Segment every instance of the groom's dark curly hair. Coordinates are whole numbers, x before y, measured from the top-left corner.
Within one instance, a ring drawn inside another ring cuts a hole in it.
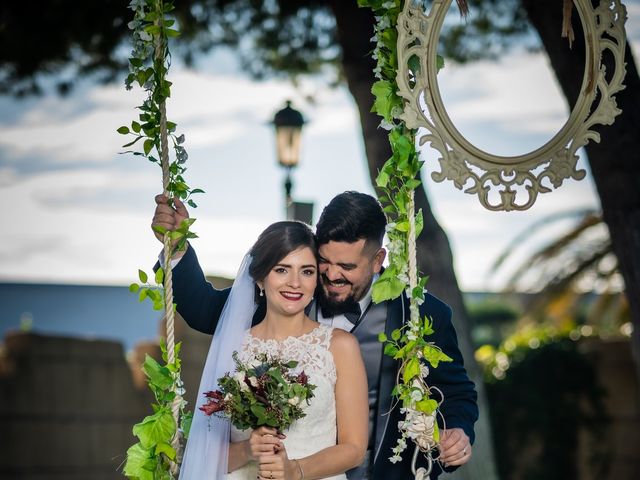
[[[332,241],[353,243],[362,239],[366,239],[366,248],[377,249],[381,247],[385,231],[386,219],[381,206],[377,199],[369,195],[354,191],[347,191],[334,197],[324,209],[316,226],[316,235],[319,246]]]

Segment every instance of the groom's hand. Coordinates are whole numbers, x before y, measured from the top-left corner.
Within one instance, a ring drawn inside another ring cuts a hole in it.
[[[173,199],[173,207],[169,205],[168,198],[163,194],[155,196],[156,207],[152,221],[151,226],[157,239],[161,242],[163,242],[163,234],[157,231],[156,232],[156,227],[167,231],[171,231],[179,227],[183,220],[189,218],[189,214],[184,204],[177,198]]]
[[[465,464],[472,457],[472,447],[469,438],[461,428],[445,429],[441,434],[440,449],[440,460],[446,467],[451,466],[459,466]]]

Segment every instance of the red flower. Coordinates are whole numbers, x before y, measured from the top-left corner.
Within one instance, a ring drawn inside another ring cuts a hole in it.
[[[223,395],[221,391],[217,390],[215,391],[209,391],[204,393],[205,397],[217,400],[217,401],[221,401],[223,399]]]
[[[203,393],[208,399],[207,403],[201,406],[199,409],[209,416],[215,413],[224,409],[225,405],[221,391],[211,391]]]
[[[296,379],[296,382],[302,385],[306,385],[308,382],[308,377],[303,370],[302,372],[300,372]]]

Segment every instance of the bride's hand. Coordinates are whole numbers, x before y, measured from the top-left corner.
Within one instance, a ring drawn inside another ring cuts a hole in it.
[[[277,450],[280,447],[284,448],[280,440],[286,437],[278,433],[276,429],[264,426],[254,430],[253,430],[248,441],[248,456],[253,460],[258,460],[258,457],[268,454],[273,455]]]
[[[285,446],[280,443],[276,450],[276,452],[260,456],[259,461],[258,479],[261,480],[282,479],[287,480],[297,480],[301,477],[298,474],[299,470],[296,465],[295,460],[291,461],[288,457]]]

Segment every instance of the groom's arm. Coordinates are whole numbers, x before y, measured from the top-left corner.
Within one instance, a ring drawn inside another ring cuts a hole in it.
[[[433,342],[446,354],[451,358],[452,362],[440,362],[436,369],[429,366],[430,372],[427,378],[428,385],[436,387],[442,392],[443,400],[440,406],[440,412],[445,422],[439,426],[446,428],[448,433],[454,434],[455,429],[461,429],[473,445],[475,438],[474,425],[478,418],[477,395],[474,384],[468,377],[459,347],[456,333],[452,323],[452,311],[449,306],[435,297],[427,293],[425,297],[425,301],[421,307],[421,314],[432,318],[434,333],[426,338],[428,342]],[[450,472],[456,470],[458,466],[444,466],[437,462],[434,466],[434,475],[443,470]],[[433,396],[440,400],[437,393]]]
[[[204,333],[213,334],[230,290],[216,290],[207,281],[199,265],[194,249],[188,244],[185,252],[177,251],[173,256],[172,264],[174,301],[177,306],[177,310],[191,327]],[[151,225],[157,239],[163,244],[164,236],[162,232],[174,230],[180,226],[184,220],[189,218],[189,214],[184,204],[178,198],[174,198],[171,205],[165,194],[155,196],[156,207]],[[159,267],[157,263],[154,271]]]
[[[174,300],[177,310],[191,328],[204,333],[213,334],[231,289],[217,290],[208,282],[199,264],[194,248],[189,245],[185,253],[172,271]]]
[[[451,320],[452,316],[452,311],[450,307],[432,295],[427,294],[421,313],[430,317],[433,321],[434,334],[425,338],[429,341],[434,343],[447,355],[452,358],[452,362],[440,362],[437,368],[430,368],[430,373],[427,379],[427,383],[436,387],[442,392],[444,399],[440,407],[447,429],[462,428],[472,444],[475,438],[474,425],[478,417],[477,395],[474,384],[469,378],[466,371],[463,358],[458,345],[457,336]]]

